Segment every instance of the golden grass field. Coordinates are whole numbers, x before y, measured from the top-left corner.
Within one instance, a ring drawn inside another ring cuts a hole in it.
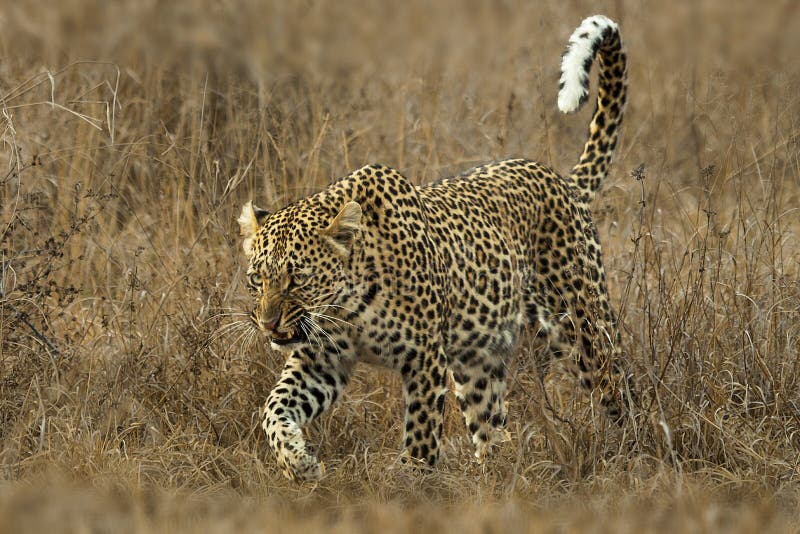
[[[797,531],[800,509],[800,4],[791,0],[764,2],[619,0],[611,2],[382,2],[90,1],[3,1],[0,6],[0,262],[0,532],[388,531],[500,532]],[[629,105],[614,166],[594,206],[614,304],[619,312],[625,351],[642,390],[642,407],[620,427],[593,416],[588,404],[545,368],[543,349],[526,338],[520,347],[511,384],[509,428],[513,437],[482,466],[472,462],[469,438],[453,402],[448,408],[443,462],[432,471],[412,471],[398,464],[402,409],[398,375],[364,366],[342,400],[308,432],[329,473],[320,483],[297,485],[283,478],[261,434],[257,412],[283,362],[261,342],[246,344],[224,330],[234,312],[249,307],[236,216],[247,199],[271,208],[299,198],[366,163],[385,162],[420,184],[506,155],[540,159],[565,172],[578,159],[591,109],[565,117],[556,108],[558,65],[565,41],[584,16],[602,12],[618,21],[629,53]]]

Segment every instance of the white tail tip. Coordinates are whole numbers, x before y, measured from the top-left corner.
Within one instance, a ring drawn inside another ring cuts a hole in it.
[[[589,83],[589,72],[595,55],[603,40],[607,36],[609,31],[618,32],[618,26],[614,21],[602,15],[597,15],[584,19],[571,35],[561,62],[561,74],[559,82],[558,106],[561,111],[565,113],[576,111],[588,99]]]

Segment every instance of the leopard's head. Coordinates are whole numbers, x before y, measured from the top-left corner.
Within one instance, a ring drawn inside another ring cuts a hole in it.
[[[273,213],[254,206],[252,202],[245,204],[238,220],[243,238],[243,249],[248,259],[247,284],[256,302],[249,318],[257,328],[268,335],[273,348],[287,350],[310,342],[311,338],[320,337],[314,330],[320,314],[330,315],[336,299],[347,290],[350,283],[348,260],[359,236],[362,214],[360,204],[351,201],[343,203],[338,212],[325,209],[305,199]]]

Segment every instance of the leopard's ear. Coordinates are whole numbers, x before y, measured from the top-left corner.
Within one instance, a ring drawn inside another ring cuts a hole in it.
[[[330,224],[322,233],[337,254],[346,257],[349,253],[356,236],[361,226],[362,208],[357,202],[351,201],[346,203]]]
[[[263,223],[270,212],[257,207],[250,201],[244,205],[238,220],[240,227],[240,234],[245,237],[243,244],[243,249],[249,258],[252,254],[252,245],[254,237],[259,228]]]

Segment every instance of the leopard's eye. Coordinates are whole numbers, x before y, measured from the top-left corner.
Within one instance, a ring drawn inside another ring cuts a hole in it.
[[[307,274],[303,272],[299,271],[294,271],[290,276],[288,285],[287,290],[290,290],[301,287],[306,284],[309,278]]]
[[[259,290],[262,289],[263,283],[263,278],[259,272],[253,272],[248,275],[248,283],[251,288]]]

